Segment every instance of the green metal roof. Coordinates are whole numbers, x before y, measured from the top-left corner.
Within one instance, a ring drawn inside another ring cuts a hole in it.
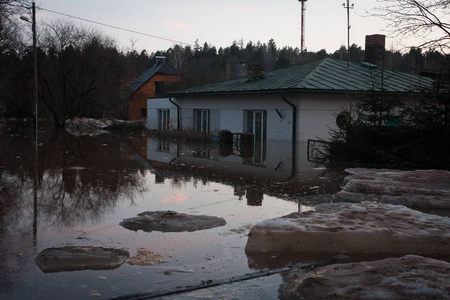
[[[392,92],[407,92],[418,91],[418,87],[430,86],[434,80],[429,78],[405,73],[387,70],[383,70],[372,65],[355,63],[351,62],[349,68],[346,61],[330,58],[324,59],[266,73],[263,77],[251,80],[245,77],[219,82],[169,93],[170,96],[174,96],[208,94],[239,94],[244,93],[306,91],[327,92],[370,91],[381,91],[381,80],[384,79],[384,90]]]

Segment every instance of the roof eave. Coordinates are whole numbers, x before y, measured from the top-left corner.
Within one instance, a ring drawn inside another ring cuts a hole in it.
[[[421,92],[407,91],[384,91],[362,90],[335,90],[331,89],[327,90],[313,89],[301,89],[296,88],[292,89],[288,89],[266,90],[261,90],[253,91],[255,90],[243,91],[224,91],[210,92],[212,91],[205,92],[201,92],[181,93],[173,92],[167,93],[167,96],[172,97],[195,96],[215,96],[219,95],[223,96],[230,95],[242,95],[265,94],[284,94],[305,93],[309,93],[320,94],[318,93],[327,94],[348,94],[376,92],[377,93],[386,93],[386,92],[394,94],[412,94],[416,95],[421,94]]]

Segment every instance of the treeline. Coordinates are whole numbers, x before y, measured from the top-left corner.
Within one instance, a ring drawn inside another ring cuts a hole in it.
[[[165,55],[172,64],[187,74],[192,83],[201,84],[213,81],[230,79],[234,77],[235,66],[242,62],[249,65],[263,65],[266,72],[327,57],[347,60],[347,47],[343,46],[330,54],[324,49],[314,52],[308,51],[300,52],[299,48],[285,46],[281,48],[277,47],[274,39],[271,39],[266,43],[248,41],[245,45],[243,41],[234,41],[231,46],[224,48],[218,48],[205,42],[201,47],[197,41],[193,47],[188,46],[183,48],[178,45],[165,51],[159,51],[155,55]],[[424,72],[438,74],[445,65],[447,59],[440,51],[429,51],[423,52],[418,48],[411,48],[406,54],[399,51],[386,50],[384,54],[384,67],[398,71],[418,74]],[[350,61],[362,63],[365,58],[365,50],[360,46],[353,44],[350,48]],[[208,76],[200,76],[202,72]]]
[[[201,46],[197,40],[193,46],[175,45],[166,50],[149,53],[145,51],[120,51],[114,40],[97,31],[79,27],[68,21],[56,21],[39,25],[37,49],[38,63],[38,82],[39,116],[51,118],[57,126],[63,125],[65,120],[77,117],[89,117],[96,118],[109,117],[127,119],[127,97],[129,93],[128,87],[137,77],[155,63],[155,56],[165,55],[169,62],[181,71],[185,81],[175,88],[184,88],[229,79],[235,77],[235,66],[243,62],[249,65],[263,65],[266,72],[330,56],[341,59],[347,59],[347,50],[345,46],[329,54],[324,49],[316,52],[307,51],[302,53],[299,49],[287,46],[278,47],[272,38],[267,43],[235,41],[229,47],[221,48],[205,43]],[[0,113],[7,117],[23,118],[32,116],[34,110],[32,80],[33,76],[32,66],[31,25],[18,19],[19,15],[27,13],[29,9],[27,1],[0,0]],[[407,72],[417,72],[421,70],[429,70],[439,73],[442,56],[439,52],[431,51],[424,53],[419,49],[413,48],[407,53],[386,51],[385,56],[386,67]],[[364,61],[364,50],[355,44],[350,47],[350,60],[360,62]]]

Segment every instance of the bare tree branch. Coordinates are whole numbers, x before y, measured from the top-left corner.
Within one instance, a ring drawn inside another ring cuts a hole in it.
[[[369,12],[369,15],[381,18],[386,21],[386,29],[392,33],[394,37],[400,38],[400,40],[404,40],[413,37],[421,41],[421,45],[415,45],[416,47],[432,49],[438,49],[446,54],[450,49],[450,0],[376,0],[381,5]]]

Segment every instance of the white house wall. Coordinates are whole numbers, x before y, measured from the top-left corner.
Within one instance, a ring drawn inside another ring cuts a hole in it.
[[[300,95],[297,101],[296,100],[298,113],[298,126],[297,137],[298,141],[306,141],[310,139],[326,139],[330,138],[330,128],[337,128],[336,121],[336,115],[340,112],[350,107],[351,99],[350,95],[340,94],[307,94],[305,95]]]
[[[282,94],[258,94],[254,95],[218,96],[196,96],[182,97],[181,99],[173,98],[172,100],[180,105],[181,111],[182,129],[190,129],[194,128],[193,119],[193,113],[194,109],[209,109],[211,113],[210,131],[217,132],[221,130],[228,130],[234,133],[241,133],[245,132],[244,115],[245,110],[262,110],[267,111],[267,127],[266,138],[272,140],[277,140],[292,141],[293,115],[293,111],[292,106],[282,100]],[[336,114],[349,106],[349,98],[344,95],[322,94],[287,94],[286,98],[297,107],[297,141],[306,141],[309,139],[328,138],[330,129],[336,127],[335,120]]]
[[[222,130],[228,130],[234,133],[242,133],[245,131],[244,122],[244,111],[249,110],[263,110],[267,111],[267,139],[282,140],[291,140],[292,134],[292,111],[290,106],[281,100],[281,96],[259,95],[233,97],[227,96],[219,96],[183,97],[181,100],[176,98],[172,100],[181,106],[183,128],[193,128],[193,109],[209,109],[211,112],[211,118],[210,129],[213,133]],[[285,115],[282,119],[275,110],[277,109]],[[216,118],[220,118],[218,122]]]
[[[194,112],[193,108],[188,108],[183,105],[183,106],[182,110],[180,107],[181,128],[184,129],[189,129],[187,130],[193,129],[193,116]]]
[[[147,129],[159,129],[159,121],[158,110],[165,109],[170,109],[170,128],[175,129],[177,128],[177,108],[174,104],[169,101],[169,98],[148,98],[147,101]]]

